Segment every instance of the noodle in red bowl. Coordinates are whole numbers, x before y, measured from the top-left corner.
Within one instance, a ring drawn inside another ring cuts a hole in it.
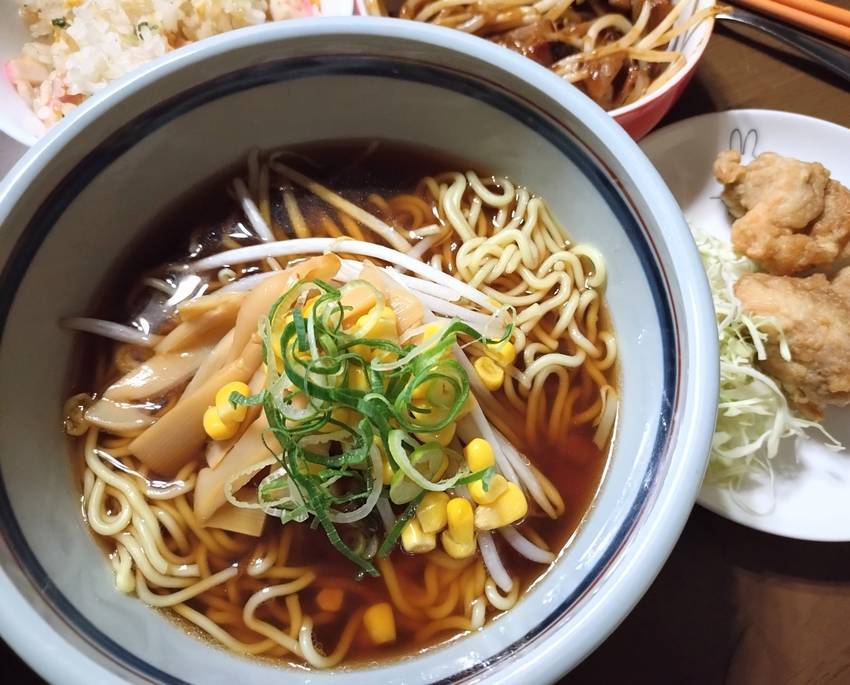
[[[711,35],[717,5],[711,0],[624,2],[596,2],[564,0],[502,0],[483,2],[452,0],[389,2],[382,0],[357,0],[358,12],[363,15],[392,16],[444,26],[479,36],[522,54],[575,85],[607,111],[637,140],[653,129],[679,97],[693,74]]]

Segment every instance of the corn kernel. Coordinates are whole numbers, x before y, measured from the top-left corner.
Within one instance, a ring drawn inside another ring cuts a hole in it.
[[[215,395],[215,404],[216,410],[221,420],[225,423],[238,423],[244,420],[247,411],[247,407],[243,405],[235,405],[231,404],[230,399],[231,394],[235,392],[247,397],[251,395],[250,387],[245,382],[230,382],[222,386]]]
[[[368,378],[364,369],[357,365],[351,365],[349,368],[349,384],[354,389],[367,392],[371,389]]]
[[[481,530],[491,530],[511,524],[521,519],[527,514],[528,508],[526,497],[518,485],[512,482],[507,482],[507,490],[491,504],[478,506],[475,512],[475,528]]]
[[[471,557],[475,552],[476,547],[474,539],[469,543],[460,543],[454,540],[448,531],[444,531],[441,535],[441,540],[443,548],[447,555],[454,559],[465,559]]]
[[[390,307],[385,305],[382,310],[380,316],[374,321],[370,327],[366,328],[370,314],[362,316],[357,320],[356,328],[362,332],[362,336],[366,338],[386,339],[393,340],[397,338],[396,317],[395,311]]]
[[[419,384],[414,389],[412,393],[412,398],[416,400],[427,400],[431,402],[442,403],[445,405],[450,405],[453,399],[453,388],[446,381],[440,380],[430,380]]]
[[[395,310],[386,305],[378,319],[370,324],[369,320],[371,313],[358,318],[352,333],[357,333],[364,338],[376,339],[393,341],[397,341],[397,327]],[[365,345],[355,345],[350,350],[370,361],[373,357],[382,361],[387,361],[390,357],[394,356],[392,352]]]
[[[363,618],[364,624],[371,640],[377,645],[384,644],[395,641],[396,637],[396,630],[392,604],[385,602],[370,606],[364,614]]]
[[[431,322],[426,324],[423,331],[423,341],[427,341],[433,338],[438,338],[442,333],[445,329],[445,326],[440,324],[436,322]]]
[[[414,433],[415,437],[424,443],[434,441],[438,442],[441,446],[448,446],[454,438],[456,431],[456,423],[452,423],[439,431],[432,433]]]
[[[383,484],[387,485],[391,484],[393,478],[394,472],[390,463],[388,459],[384,459],[382,463],[383,465],[382,472],[382,476]]]
[[[463,544],[473,541],[474,537],[473,516],[473,509],[471,503],[462,497],[454,497],[447,503],[447,516],[448,532],[453,539],[457,542]]]
[[[402,546],[407,553],[417,554],[426,553],[434,550],[436,546],[436,537],[434,533],[424,533],[416,518],[412,518],[405,525],[402,530],[401,536]]]
[[[473,472],[481,471],[494,465],[495,461],[494,453],[490,443],[482,438],[475,438],[466,445],[464,452],[469,468]]]
[[[350,427],[357,424],[356,414],[355,410],[348,408],[349,407],[338,406],[331,411],[331,418],[338,422]],[[331,424],[334,430],[340,430],[335,424]]]
[[[468,487],[470,495],[475,502],[480,505],[490,504],[496,501],[507,489],[508,482],[502,475],[496,474],[490,480],[488,489],[485,491],[482,481],[478,480],[470,483]]]
[[[344,594],[342,590],[338,588],[329,587],[323,588],[316,594],[316,605],[323,611],[332,612],[336,612],[340,610],[343,604]]]
[[[447,505],[449,501],[449,496],[443,492],[428,492],[423,498],[416,510],[416,518],[423,532],[433,534],[441,531],[447,526]]]
[[[345,407],[338,406],[332,410],[331,415],[332,419],[348,427],[356,426],[359,420],[355,411]],[[329,421],[319,429],[319,433],[331,433],[340,430],[339,426]]]
[[[430,388],[432,381],[427,381],[415,386],[411,394],[411,398],[416,401],[419,401],[427,399]]]
[[[205,431],[210,438],[214,440],[226,440],[232,437],[238,432],[239,423],[233,423],[229,424],[222,421],[215,407],[211,405],[205,412],[203,418],[203,426]]]
[[[298,344],[296,339],[293,339],[291,350],[292,356],[296,359],[302,362],[309,362],[312,358],[312,354],[309,348],[303,350],[299,349]]]
[[[447,327],[444,323],[432,322],[426,324],[422,334],[422,342],[436,343],[442,336]],[[446,359],[451,356],[451,349],[450,347],[442,351],[441,358]]]
[[[486,344],[487,354],[497,362],[500,366],[505,367],[514,363],[517,355],[515,346],[510,340],[506,340],[500,343]]]
[[[504,369],[490,358],[486,356],[482,356],[475,360],[473,365],[476,372],[484,385],[488,390],[495,391],[502,387],[505,375]]]

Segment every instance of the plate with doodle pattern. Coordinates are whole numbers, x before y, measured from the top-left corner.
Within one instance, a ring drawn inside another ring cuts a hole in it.
[[[732,148],[741,151],[744,164],[763,152],[773,152],[805,161],[822,163],[836,180],[850,187],[850,130],[825,121],[792,113],[764,110],[735,110],[704,115],[681,121],[654,132],[641,143],[642,148],[665,179],[692,227],[725,239],[730,240],[731,220],[720,198],[722,187],[713,177],[712,166],[719,151]],[[773,480],[765,474],[755,474],[734,491],[708,483],[704,484],[698,500],[700,504],[738,523],[763,531],[792,538],[820,541],[850,541],[850,452],[829,450],[814,435],[811,439],[785,440],[774,462]],[[824,426],[842,444],[850,447],[850,414],[845,407],[828,410]]]

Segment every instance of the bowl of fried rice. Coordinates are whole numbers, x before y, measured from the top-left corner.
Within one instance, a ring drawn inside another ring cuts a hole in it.
[[[51,127],[70,114],[91,95],[140,66],[172,51],[213,35],[273,21],[324,15],[345,15],[353,12],[353,0],[197,0],[179,3],[149,0],[3,0],[0,8],[0,130],[24,144],[31,145]]]

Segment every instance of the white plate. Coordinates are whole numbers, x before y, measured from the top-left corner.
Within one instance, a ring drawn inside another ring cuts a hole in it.
[[[804,160],[822,162],[832,173],[832,177],[850,187],[850,130],[824,121],[796,114],[764,110],[737,110],[700,116],[679,122],[657,131],[644,140],[641,146],[665,179],[691,225],[728,240],[730,235],[731,221],[719,197],[722,188],[712,175],[712,164],[719,151],[730,147],[742,151],[745,163],[755,155],[769,151]],[[786,440],[775,461],[775,477],[773,488],[767,478],[753,479],[734,494],[705,483],[698,499],[700,504],[732,520],[752,528],[797,539],[821,541],[850,541],[850,452],[831,452],[814,439],[795,441]],[[846,446],[850,446],[850,408],[828,411],[824,427]]]

